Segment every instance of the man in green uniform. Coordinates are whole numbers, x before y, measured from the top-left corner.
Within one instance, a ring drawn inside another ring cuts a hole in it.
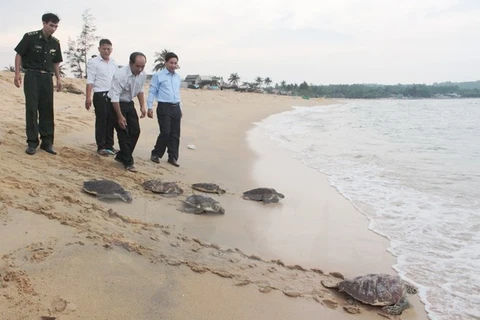
[[[21,65],[25,70],[24,89],[26,104],[26,133],[28,146],[26,150],[27,155],[34,155],[39,144],[38,134],[40,133],[40,137],[42,141],[40,148],[51,154],[57,154],[53,148],[54,134],[53,82],[52,76],[55,75],[57,92],[61,90],[61,83],[60,78],[59,65],[63,60],[59,40],[51,35],[56,31],[60,20],[57,15],[51,13],[47,13],[42,16],[43,26],[41,30],[26,33],[15,48],[16,53],[15,60],[15,75],[14,82],[17,87],[20,88],[22,81],[20,70]]]

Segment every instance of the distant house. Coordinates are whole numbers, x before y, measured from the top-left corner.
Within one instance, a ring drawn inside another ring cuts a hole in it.
[[[188,84],[197,85],[200,83],[201,79],[200,75],[196,74],[198,75],[187,75],[184,81],[185,82]]]
[[[214,77],[209,75],[201,75],[200,78],[200,82],[207,83],[207,84],[211,82],[212,82]]]

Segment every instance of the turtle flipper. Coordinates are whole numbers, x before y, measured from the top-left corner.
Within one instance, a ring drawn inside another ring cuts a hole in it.
[[[336,289],[338,288],[338,285],[339,281],[323,280],[321,280],[322,285],[327,288]]]
[[[192,206],[188,203],[184,201],[182,201],[184,204],[182,208],[179,211],[186,213],[190,213],[199,214],[205,211],[204,210],[200,205],[194,206]]]
[[[403,311],[409,307],[409,304],[407,299],[405,298],[407,297],[403,297],[394,305],[390,306],[386,306],[382,308],[383,311],[388,314],[393,315],[401,315]]]
[[[97,193],[96,195],[97,199],[102,200],[111,200],[117,198],[117,196],[116,195],[108,194]],[[120,198],[119,196],[118,198]]]
[[[265,204],[272,203],[277,203],[279,202],[279,198],[277,196],[273,196],[267,199],[268,198],[265,198],[263,199],[263,203]]]
[[[127,203],[131,203],[133,199],[131,193],[127,191],[122,194],[120,194],[120,198]]]

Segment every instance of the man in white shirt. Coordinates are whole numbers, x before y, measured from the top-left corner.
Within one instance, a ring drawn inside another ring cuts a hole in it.
[[[85,109],[90,110],[92,102],[92,90],[93,92],[93,103],[95,110],[96,121],[95,122],[95,136],[98,154],[103,156],[114,155],[114,121],[112,118],[111,105],[108,101],[108,92],[111,86],[112,79],[118,67],[115,61],[110,58],[112,51],[112,44],[110,40],[106,39],[100,40],[98,48],[100,55],[94,57],[88,61],[87,68],[87,77],[86,94]]]
[[[129,65],[118,69],[113,78],[111,87],[108,93],[114,111],[115,123],[120,150],[116,155],[115,160],[123,164],[128,171],[137,172],[134,166],[134,160],[132,155],[139,137],[140,133],[139,119],[134,104],[134,98],[137,97],[140,105],[141,114],[140,118],[144,118],[147,112],[146,111],[144,93],[144,86],[146,79],[146,73],[143,71],[146,63],[146,58],[144,54],[139,52],[135,52],[130,55]]]

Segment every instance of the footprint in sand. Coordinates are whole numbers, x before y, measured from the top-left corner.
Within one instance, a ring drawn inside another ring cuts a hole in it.
[[[74,303],[70,302],[63,298],[59,296],[55,297],[52,303],[52,308],[54,313],[70,314],[71,313],[75,311],[76,311],[77,307]]]
[[[321,301],[321,304],[327,307],[328,308],[332,309],[336,309],[338,306],[338,302],[337,302],[333,300],[327,299],[325,299]]]

